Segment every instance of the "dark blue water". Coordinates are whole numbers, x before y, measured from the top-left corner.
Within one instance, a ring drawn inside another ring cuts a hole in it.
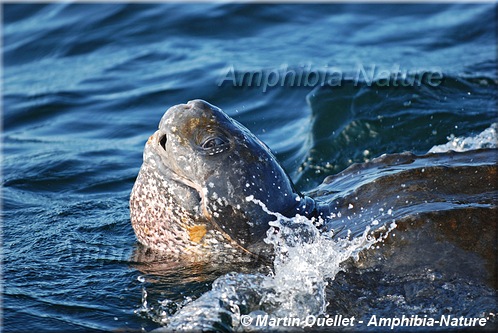
[[[3,4],[3,210],[3,327],[6,332],[75,332],[119,330],[125,328],[150,330],[161,325],[141,310],[145,273],[147,290],[177,303],[162,307],[173,311],[211,289],[210,282],[226,273],[220,268],[165,266],[160,272],[134,263],[132,256],[137,246],[129,218],[128,197],[141,164],[143,146],[167,107],[199,97],[219,106],[268,143],[301,190],[313,189],[326,175],[339,172],[354,162],[362,162],[385,153],[410,151],[421,155],[436,145],[448,143],[448,136],[471,137],[490,127],[497,119],[497,4],[435,4],[377,5],[347,4],[300,5],[240,4],[166,4]],[[291,70],[304,73],[329,73],[333,69],[341,74],[341,86],[329,88],[303,82],[235,87],[226,75]],[[375,74],[378,83],[384,74],[393,75],[397,69],[410,75],[423,71],[442,74],[442,83],[435,85],[384,86],[373,84],[364,75],[357,81],[359,70]]]

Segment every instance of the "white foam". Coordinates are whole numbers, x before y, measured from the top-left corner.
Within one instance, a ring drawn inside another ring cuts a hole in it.
[[[448,138],[448,143],[440,145],[436,145],[429,150],[428,153],[439,153],[451,151],[461,152],[471,150],[487,148],[498,148],[498,137],[497,133],[498,127],[498,123],[493,123],[491,126],[479,134],[475,136],[465,137],[455,137],[452,133]]]
[[[326,287],[342,269],[341,265],[348,259],[357,259],[360,252],[385,238],[390,231],[395,228],[394,222],[382,239],[372,238],[368,226],[360,237],[333,238],[331,233],[320,232],[315,226],[315,221],[299,215],[290,219],[278,213],[270,212],[261,201],[248,197],[247,200],[259,205],[268,213],[276,217],[275,221],[271,222],[265,242],[272,245],[275,251],[274,270],[269,275],[232,273],[220,277],[212,284],[212,289],[196,300],[182,305],[181,309],[173,315],[161,316],[155,320],[166,326],[163,330],[194,330],[208,327],[219,320],[221,313],[227,319],[223,320],[236,331],[252,329],[248,327],[243,327],[240,322],[241,315],[250,302],[251,316],[264,315],[275,318],[291,317],[304,319],[309,315],[316,315],[326,314],[327,304]]]

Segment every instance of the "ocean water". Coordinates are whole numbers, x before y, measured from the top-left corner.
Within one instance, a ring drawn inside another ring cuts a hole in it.
[[[458,279],[446,280],[429,269],[416,276],[395,271],[388,282],[369,268],[355,267],[350,275],[340,275],[342,265],[365,249],[375,249],[376,241],[366,235],[340,240],[314,235],[318,242],[286,248],[281,239],[269,238],[281,255],[268,265],[210,265],[143,260],[129,221],[128,197],[141,164],[144,143],[156,128],[167,107],[200,97],[222,108],[268,144],[301,191],[314,190],[327,175],[336,174],[354,163],[363,163],[383,154],[489,148],[496,147],[497,97],[497,7],[495,3],[467,4],[229,4],[225,3],[91,4],[52,3],[48,4],[2,4],[3,30],[3,91],[2,226],[3,330],[7,332],[76,332],[169,329],[251,330],[240,324],[242,314],[270,314],[277,316],[386,314],[432,316],[444,314],[496,317],[496,288]],[[289,222],[309,227],[309,221],[296,219]]]

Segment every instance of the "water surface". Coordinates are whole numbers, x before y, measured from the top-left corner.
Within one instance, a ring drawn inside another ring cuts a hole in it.
[[[167,107],[199,97],[208,100],[248,127],[273,149],[301,191],[314,189],[326,175],[337,173],[356,162],[363,162],[386,153],[411,152],[422,155],[435,146],[455,143],[454,138],[470,139],[491,128],[497,117],[496,28],[496,4],[435,4],[377,5],[347,4],[293,5],[207,3],[203,4],[50,4],[3,4],[3,252],[3,327],[7,332],[80,332],[119,330],[125,328],[148,331],[166,324],[170,327],[186,327],[190,324],[231,330],[232,314],[227,313],[225,304],[254,304],[265,292],[270,267],[227,267],[188,265],[167,262],[160,266],[134,262],[133,255],[138,249],[129,219],[128,197],[141,164],[143,146]],[[405,289],[399,288],[408,277],[393,276],[401,281],[394,289],[354,284],[354,274],[336,276],[339,264],[369,245],[360,238],[343,243],[343,247],[328,240],[305,253],[325,253],[318,263],[305,261],[313,257],[298,251],[292,263],[308,271],[300,276],[289,263],[273,263],[277,280],[271,287],[284,286],[268,310],[281,315],[297,310],[286,303],[304,285],[311,286],[302,296],[316,295],[316,302],[303,300],[302,311],[351,314],[363,306],[369,314],[456,313],[465,308],[470,316],[496,311],[496,289],[465,284],[461,279],[448,284],[432,271],[420,272]],[[331,88],[306,86],[242,87],[219,83],[231,67],[237,73],[279,70],[283,68],[324,73],[334,67],[344,74],[343,86]],[[381,87],[352,81],[360,66],[364,69],[441,72],[446,80],[439,86]],[[452,289],[470,296],[453,305]],[[436,280],[435,285],[423,289],[417,282]],[[220,312],[231,320],[219,321]],[[371,281],[383,278],[372,272]],[[435,305],[426,300],[442,299]]]

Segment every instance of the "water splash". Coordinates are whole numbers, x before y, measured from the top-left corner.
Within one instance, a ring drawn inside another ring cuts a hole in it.
[[[449,142],[445,144],[433,146],[427,153],[438,153],[447,152],[451,150],[458,152],[461,152],[475,149],[492,148],[498,148],[498,123],[493,123],[490,127],[486,129],[479,134],[475,136],[465,137],[457,137],[452,134],[447,138]]]
[[[183,301],[177,302],[166,299],[155,302],[147,302],[147,290],[143,289],[142,307],[136,312],[163,326],[157,332],[174,330],[185,331],[213,330],[230,332],[272,330],[277,328],[272,327],[243,323],[241,319],[249,317],[253,318],[266,316],[268,320],[282,318],[299,318],[304,324],[308,315],[328,317],[333,302],[327,292],[331,293],[335,283],[340,283],[340,272],[345,270],[346,262],[359,260],[361,252],[378,246],[397,226],[394,222],[382,230],[383,234],[377,238],[372,235],[371,226],[379,232],[378,220],[373,220],[370,226],[366,226],[362,233],[347,233],[346,237],[340,238],[331,231],[325,232],[316,228],[324,222],[299,216],[289,218],[268,210],[263,203],[250,196],[245,199],[261,206],[265,212],[275,217],[269,228],[265,242],[274,248],[273,266],[269,274],[256,273],[252,274],[236,273],[225,274],[214,281],[210,290],[196,299],[186,297]],[[439,313],[432,303],[418,302],[409,302],[407,296],[395,290],[396,286],[407,283],[392,277],[385,277],[393,286],[393,291],[387,295],[382,294],[370,296],[381,304],[375,313],[388,315],[395,308],[407,312],[416,312],[435,315]],[[460,151],[482,148],[497,147],[497,124],[493,124],[487,129],[474,137],[458,138],[452,136],[447,144],[433,147],[429,152],[439,152],[451,150]],[[414,279],[413,286],[415,292],[420,281],[431,281],[431,276],[426,277],[422,274],[408,277]],[[353,224],[359,217],[353,213],[345,217]],[[434,294],[444,293],[446,289],[434,289]]]
[[[360,252],[385,238],[373,238],[368,227],[359,237],[334,239],[332,232],[323,233],[318,230],[316,225],[318,221],[300,216],[288,218],[277,213],[269,212],[259,200],[248,198],[262,207],[266,212],[275,216],[276,220],[271,222],[265,242],[273,246],[275,254],[271,274],[250,274],[232,273],[219,277],[212,285],[212,289],[193,301],[175,305],[180,309],[174,313],[155,311],[155,315],[150,318],[164,326],[156,331],[184,330],[189,331],[195,330],[240,331],[262,330],[261,326],[242,325],[241,318],[247,314],[253,318],[266,315],[270,318],[281,318],[285,317],[300,318],[304,323],[306,317],[310,315],[316,316],[325,315],[327,307],[326,286],[334,280],[337,273],[344,269],[340,265],[350,259],[357,259]],[[389,231],[396,227],[394,223]],[[159,303],[168,303],[168,299]],[[145,307],[152,307],[145,302]]]

